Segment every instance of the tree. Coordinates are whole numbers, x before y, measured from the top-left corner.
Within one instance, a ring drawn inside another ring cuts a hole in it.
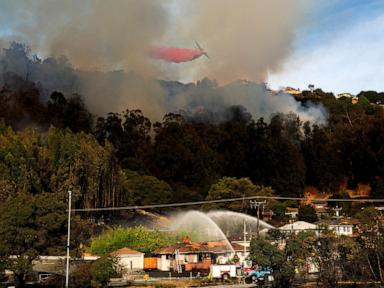
[[[186,123],[180,115],[170,114],[164,117],[163,123],[156,125],[155,130],[156,134],[155,141],[150,154],[150,169],[154,176],[169,183],[173,186],[182,184],[186,186],[197,190],[204,196],[205,192],[216,177],[217,164],[214,153],[211,149],[199,136],[192,124]]]
[[[34,196],[30,194],[21,194],[0,205],[0,257],[4,257],[6,268],[14,272],[17,282],[17,287],[24,287],[27,274],[32,271],[32,261],[37,259],[41,255],[47,255],[51,251],[55,251],[55,255],[64,254],[66,238],[66,204],[63,199],[52,193],[44,193]],[[73,239],[73,244],[77,245],[83,238]],[[73,218],[75,224],[77,219]]]
[[[66,99],[62,93],[56,91],[51,94],[50,99],[47,104],[46,121],[52,125],[57,128],[68,128],[72,131],[76,133],[77,132],[83,131],[88,133],[91,132],[93,121],[92,115],[88,112],[81,97],[79,95],[75,95]]]
[[[116,155],[119,160],[122,167],[126,169],[146,171],[144,159],[150,147],[150,133],[152,125],[149,119],[143,115],[142,110],[127,110],[121,115],[117,113],[109,113],[107,118],[98,118],[95,131],[95,135],[101,145],[103,145],[107,139],[116,149]]]
[[[257,265],[271,268],[273,269],[273,274],[275,279],[274,283],[274,287],[292,287],[295,272],[294,271],[294,267],[291,262],[287,259],[287,255],[282,251],[278,249],[276,245],[271,244],[268,240],[260,239],[252,239],[250,246],[250,252],[249,256],[251,260],[255,261]]]
[[[252,182],[249,178],[242,178],[238,179],[231,177],[222,177],[217,183],[212,185],[210,189],[206,198],[207,201],[211,200],[215,200],[246,197],[253,196],[268,196],[272,195],[272,190],[270,187],[266,187],[255,185]],[[205,206],[205,208],[216,209],[226,209],[238,211],[241,211],[245,209],[243,205],[242,201],[234,201],[236,202],[220,203],[210,204]]]
[[[384,283],[384,236],[384,227],[381,213],[373,207],[368,207],[370,208],[366,208],[360,213],[357,216],[361,223],[360,227],[361,231],[359,238],[359,240],[362,244],[362,255],[363,263],[368,267],[373,279],[382,283]]]
[[[170,186],[165,182],[160,180],[153,176],[147,175],[141,175],[135,171],[126,170],[125,174],[127,177],[127,190],[130,195],[131,203],[138,205],[159,204],[168,203],[172,198],[172,190]]]
[[[301,196],[305,185],[305,165],[303,156],[300,151],[301,127],[302,123],[296,115],[292,114],[285,115],[281,114],[271,115],[270,125],[268,125],[261,119],[256,123],[254,127],[250,126],[248,131],[251,133],[247,160],[248,158],[249,167],[248,174],[253,182],[272,187],[277,194],[284,196]]]
[[[272,204],[271,210],[273,211],[274,217],[278,219],[282,219],[286,217],[285,212],[286,212],[286,208],[285,204],[284,204],[280,202],[276,202],[273,206]]]
[[[319,279],[323,287],[337,287],[339,278],[340,275],[337,272],[338,255],[337,252],[337,243],[336,239],[333,234],[329,233],[330,234],[323,233],[323,235],[317,239],[317,243],[314,245],[316,258],[315,256],[317,264],[319,268]]]
[[[91,263],[84,263],[78,266],[75,270],[72,275],[73,283],[76,287],[106,287],[111,277],[120,276],[122,272],[122,268],[119,263],[118,258],[104,255]]]
[[[107,285],[111,277],[116,276],[117,276],[121,273],[121,269],[119,266],[117,258],[116,258],[104,256],[95,261],[91,266],[91,270],[92,280],[91,282],[93,287],[108,287]]]
[[[298,220],[313,223],[317,221],[318,221],[318,216],[317,218],[316,210],[310,205],[300,206],[298,213]]]

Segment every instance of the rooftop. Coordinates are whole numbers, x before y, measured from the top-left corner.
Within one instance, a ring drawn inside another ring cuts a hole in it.
[[[125,247],[124,247],[122,248],[117,250],[111,253],[111,255],[115,256],[124,255],[140,254],[144,254],[144,253]]]

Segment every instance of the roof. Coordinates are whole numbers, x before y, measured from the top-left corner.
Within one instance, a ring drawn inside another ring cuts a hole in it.
[[[313,230],[317,229],[317,225],[303,221],[297,221],[280,227],[277,229],[284,230]]]
[[[180,254],[201,253],[223,253],[232,251],[227,245],[225,240],[219,240],[221,241],[201,242],[187,242],[179,243],[165,247],[160,248],[154,251],[155,254],[174,254],[177,249]]]
[[[124,247],[122,248],[117,250],[111,253],[111,255],[115,256],[124,255],[141,254],[145,254],[143,253],[132,249],[126,248],[128,247]]]
[[[237,243],[231,243],[232,247],[234,251],[239,251],[243,252],[244,251],[244,247],[245,247],[245,251],[248,251],[249,249],[249,247],[244,246]]]
[[[286,210],[288,212],[298,212],[299,208],[289,207],[287,207]]]
[[[360,221],[356,219],[352,218],[342,218],[340,219],[324,220],[317,222],[318,226],[319,224],[332,225],[356,225],[360,223]]]

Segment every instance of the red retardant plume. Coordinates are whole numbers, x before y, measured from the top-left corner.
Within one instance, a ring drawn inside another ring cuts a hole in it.
[[[156,59],[160,59],[165,61],[170,62],[178,63],[191,61],[201,56],[206,54],[203,50],[197,49],[180,48],[170,47],[153,47],[149,49],[149,56]]]

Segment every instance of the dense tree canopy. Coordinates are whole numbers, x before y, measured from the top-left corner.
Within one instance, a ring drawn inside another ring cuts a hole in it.
[[[253,196],[272,196],[272,189],[269,187],[264,187],[256,185],[255,186],[249,178],[242,178],[238,179],[231,177],[224,177],[217,182],[218,183],[212,185],[209,191],[206,200],[215,200],[235,198],[239,198]],[[223,208],[236,211],[245,211],[246,207],[242,201],[237,201],[235,202],[207,204],[205,208],[223,209]]]

